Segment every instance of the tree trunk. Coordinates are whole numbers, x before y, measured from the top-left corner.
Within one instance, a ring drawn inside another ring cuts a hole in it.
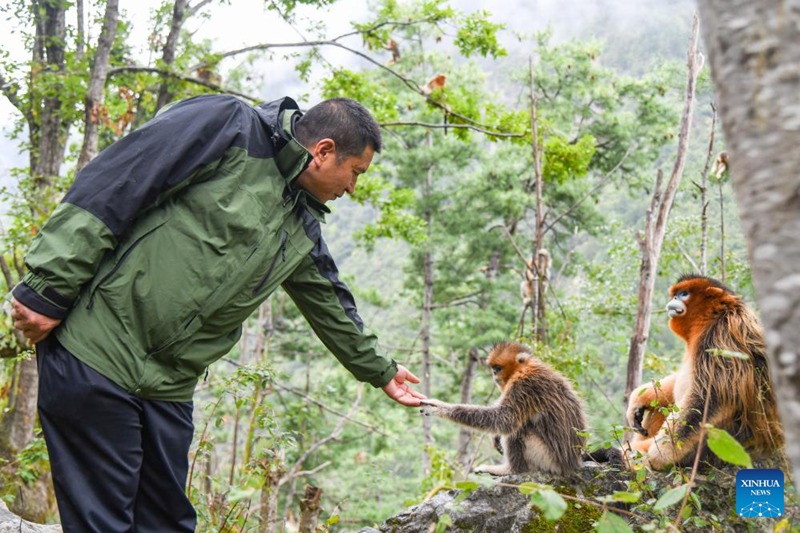
[[[319,515],[321,510],[320,505],[320,500],[323,489],[308,485],[305,488],[304,496],[300,503],[301,513],[298,528],[298,533],[315,533]]]
[[[472,384],[474,379],[475,369],[479,360],[477,348],[474,347],[469,350],[467,364],[462,382],[461,391],[460,403],[465,404],[472,404]],[[469,445],[471,441],[472,432],[462,426],[459,431],[459,438],[458,459],[460,464],[465,468],[469,467],[472,462],[472,458],[469,452]]]
[[[186,8],[188,4],[188,0],[175,0],[173,9],[173,13],[169,33],[162,52],[162,62],[165,67],[169,68],[173,65],[177,46],[182,26],[186,18]],[[162,80],[159,90],[157,101],[156,109],[160,109],[172,99],[173,93],[170,87],[170,79],[165,76]]]
[[[80,170],[97,155],[99,127],[104,106],[104,89],[109,68],[110,52],[115,38],[119,12],[118,0],[107,0],[106,8],[103,25],[94,57],[89,84],[85,100],[85,127],[83,144],[75,170]]]
[[[31,131],[31,146],[36,148],[32,150],[31,169],[35,187],[46,194],[58,175],[63,158],[70,124],[62,119],[62,110],[61,91],[57,83],[40,95],[41,101],[32,105],[40,107],[40,120]],[[36,29],[36,43],[33,54],[33,61],[45,73],[57,76],[63,75],[65,68],[66,23],[65,14],[66,4],[57,0],[41,0],[33,5]],[[40,209],[43,205],[34,205],[34,210]]]
[[[58,174],[65,150],[69,124],[61,119],[62,103],[56,86],[40,95],[41,101],[34,104],[39,107],[41,120],[37,125],[33,118],[35,114],[28,109],[26,113],[29,125],[30,145],[36,149],[31,150],[31,171],[33,179],[34,219],[42,217],[55,178]],[[17,393],[0,423],[0,456],[12,457],[32,441],[36,415],[36,400],[38,392],[38,375],[35,356],[21,362]],[[63,73],[65,66],[65,54],[64,45],[66,37],[65,4],[56,0],[43,0],[32,5],[36,34],[33,50],[33,63],[42,71],[55,75]]]
[[[544,272],[539,267],[539,259],[544,248],[545,227],[544,223],[543,184],[541,152],[538,135],[537,106],[534,77],[533,61],[531,57],[529,61],[529,95],[531,130],[531,144],[533,164],[534,180],[533,186],[536,201],[535,214],[534,240],[531,255],[531,262],[535,267],[532,273],[533,279],[529,281],[532,295],[531,302],[531,337],[539,342],[546,342],[546,325],[545,321],[546,305],[544,290],[545,286]],[[526,280],[528,279],[526,271]]]
[[[707,259],[708,253],[708,208],[709,204],[708,195],[708,176],[712,158],[713,158],[716,123],[716,109],[712,103],[712,121],[710,131],[706,160],[701,175],[701,181],[698,186],[701,193],[701,243],[699,265],[699,274],[703,275],[707,275],[708,271],[708,263]]]
[[[700,0],[699,5],[703,18],[703,34],[710,61],[720,117],[726,137],[731,177],[747,242],[760,314],[764,327],[773,381],[776,389],[779,410],[786,435],[786,452],[793,466],[794,480],[800,478],[800,407],[800,279],[797,266],[800,262],[800,188],[798,178],[800,163],[800,108],[797,101],[800,85],[800,12],[795,4],[769,0],[754,2],[747,0]]]
[[[421,383],[422,393],[428,397],[432,397],[431,384],[431,356],[430,352],[434,287],[434,274],[433,257],[431,252],[427,251],[422,253],[423,283],[423,300],[420,337],[421,341],[422,363],[422,374]],[[430,417],[421,417],[423,429],[423,443],[426,449],[432,444],[431,423]],[[433,178],[433,169],[429,168],[427,174],[424,190],[424,195],[426,199],[430,194]],[[431,228],[433,223],[433,216],[430,210],[426,208],[424,215],[427,228]],[[430,464],[430,458],[427,450],[423,455],[423,471],[428,472]],[[428,142],[429,146],[433,147],[433,139],[429,133]]]
[[[698,64],[697,42],[698,32],[698,19],[695,15],[692,30],[688,52],[687,67],[688,72],[683,111],[681,119],[677,153],[670,178],[664,190],[661,190],[662,175],[660,170],[647,216],[644,234],[640,239],[642,254],[636,319],[633,333],[630,342],[624,401],[626,405],[630,395],[641,383],[643,364],[643,358],[647,342],[651,315],[652,300],[657,268],[666,228],[666,223],[684,170],[693,115],[697,75],[703,63]]]

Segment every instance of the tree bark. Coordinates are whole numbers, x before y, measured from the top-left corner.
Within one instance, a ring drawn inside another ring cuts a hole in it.
[[[531,144],[533,164],[534,182],[533,186],[536,201],[534,239],[531,255],[531,263],[535,266],[531,282],[531,309],[532,313],[531,322],[531,337],[540,342],[546,342],[546,304],[544,296],[545,281],[543,273],[538,264],[538,260],[544,247],[545,228],[544,221],[543,190],[543,182],[541,152],[542,148],[539,143],[537,113],[537,103],[534,80],[533,58],[529,59],[529,97],[531,128]],[[529,279],[526,271],[526,280]]]
[[[118,0],[107,0],[106,8],[103,25],[94,57],[89,84],[85,100],[84,138],[82,147],[75,170],[80,170],[97,155],[98,147],[99,128],[104,104],[104,89],[110,65],[110,52],[115,38],[119,12]]]
[[[175,0],[169,34],[163,48],[161,60],[164,66],[169,68],[173,65],[178,42],[180,34],[183,24],[187,17],[186,10],[188,4],[188,0]],[[163,77],[159,88],[156,109],[160,109],[172,99],[173,93],[170,87],[170,78]]]
[[[69,123],[62,120],[62,103],[57,85],[42,93],[34,93],[35,102],[30,105],[25,114],[28,119],[30,144],[33,148],[30,156],[34,203],[31,207],[35,220],[43,215],[43,209],[55,178],[59,172],[65,149]],[[0,456],[12,457],[32,441],[36,415],[36,402],[38,391],[38,375],[35,357],[30,357],[20,362],[20,368],[17,393],[0,423]],[[56,0],[41,0],[33,3],[34,24],[36,28],[32,54],[33,70],[57,75],[63,74],[65,67],[65,49],[66,31],[65,4]],[[33,107],[38,108],[37,113],[32,112]],[[35,117],[40,117],[40,122],[36,122]]]
[[[796,4],[769,0],[754,2],[747,0],[699,0],[699,6],[703,19],[703,36],[709,56],[721,123],[725,134],[730,165],[729,169],[747,242],[759,312],[763,323],[772,375],[787,442],[786,452],[793,466],[794,478],[800,479],[800,399],[800,274],[797,267],[800,262],[800,184],[797,173],[800,166],[800,106],[796,97],[800,91],[800,11]]]
[[[56,85],[48,88],[43,94],[39,94],[34,106],[40,106],[40,112],[29,114],[33,122],[36,116],[40,116],[39,122],[34,124],[30,131],[31,145],[36,148],[31,151],[31,169],[36,189],[44,190],[53,184],[54,178],[58,175],[64,154],[70,124],[62,119],[62,110],[61,89]],[[36,35],[33,56],[33,61],[41,70],[50,74],[63,75],[65,66],[66,19],[65,14],[66,4],[57,0],[40,0],[33,3],[36,31]]]
[[[322,489],[308,484],[305,488],[304,496],[300,503],[301,513],[298,528],[298,533],[313,533],[316,529],[319,516],[321,510],[320,505],[320,501]]]
[[[667,220],[679,185],[682,177],[688,150],[694,106],[697,75],[703,64],[698,64],[697,44],[698,34],[698,19],[695,15],[693,24],[688,52],[687,67],[688,72],[683,109],[680,125],[677,153],[670,178],[665,188],[661,190],[662,175],[660,170],[646,220],[644,233],[639,240],[642,252],[636,321],[630,343],[624,401],[626,405],[630,395],[641,383],[643,364],[643,358],[647,342],[651,316],[652,300],[657,268],[666,228]]]
[[[472,404],[472,386],[474,379],[475,369],[479,361],[478,350],[474,347],[469,350],[467,363],[461,388],[460,403],[465,404]],[[469,429],[463,427],[459,429],[459,438],[458,459],[460,464],[465,467],[469,467],[472,462],[472,458],[469,452],[469,445],[471,441],[472,433]]]
[[[432,397],[430,382],[431,378],[431,335],[434,289],[434,264],[432,252],[426,251],[422,253],[423,283],[423,299],[420,336],[422,357],[422,374],[421,385],[422,393],[428,397]],[[421,417],[423,429],[423,443],[426,450],[432,443],[431,422],[430,417]],[[433,169],[429,168],[427,174],[424,190],[426,200],[432,188],[433,176]],[[427,228],[431,228],[433,223],[433,215],[429,208],[425,208],[424,217]],[[423,455],[423,470],[428,473],[430,465],[430,457],[427,451]],[[433,138],[429,133],[428,140],[429,147],[433,147]]]

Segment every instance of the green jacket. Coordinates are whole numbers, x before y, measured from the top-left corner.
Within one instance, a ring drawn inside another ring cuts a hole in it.
[[[292,183],[308,164],[312,156],[291,135],[293,121],[301,115],[294,100],[285,98],[253,108],[233,97],[216,95],[186,99],[159,113],[153,120],[106,149],[79,173],[67,194],[34,240],[25,261],[30,271],[12,293],[16,299],[39,313],[64,320],[55,331],[58,341],[79,359],[136,396],[156,400],[190,401],[198,379],[210,364],[227,353],[241,336],[242,323],[280,284],[297,305],[323,343],[356,378],[380,388],[396,374],[396,364],[378,352],[376,337],[365,330],[351,294],[341,280],[319,229],[328,208]]]

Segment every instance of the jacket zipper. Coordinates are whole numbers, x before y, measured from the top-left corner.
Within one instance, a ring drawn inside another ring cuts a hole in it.
[[[89,299],[86,306],[87,309],[92,309],[94,304],[96,294],[99,288],[115,274],[121,267],[127,258],[138,245],[145,238],[163,224],[159,224],[157,227],[150,230],[141,236],[126,250],[112,269],[104,276],[100,280],[93,288]]]
[[[267,270],[251,293],[255,296],[264,286],[265,286],[271,275],[277,263],[278,258],[281,257],[284,263],[286,260],[285,253],[286,245],[289,235],[285,228],[282,232],[281,240],[278,252],[273,257]]]

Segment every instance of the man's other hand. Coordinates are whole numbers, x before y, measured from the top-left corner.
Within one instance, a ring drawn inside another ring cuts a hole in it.
[[[24,337],[28,339],[31,344],[36,344],[45,338],[62,320],[49,317],[38,313],[34,311],[12,298],[11,302],[12,306],[11,315],[14,327],[22,333]]]

